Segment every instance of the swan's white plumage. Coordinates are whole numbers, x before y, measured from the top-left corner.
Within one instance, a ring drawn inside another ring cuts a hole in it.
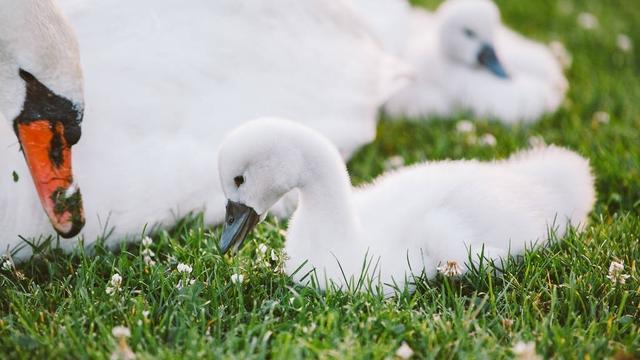
[[[0,111],[7,120],[12,120],[21,112],[25,94],[24,83],[17,72],[20,68],[29,72],[56,94],[70,100],[74,103],[81,104],[83,100],[83,84],[77,43],[73,32],[53,0],[38,1],[34,0],[0,0],[0,53]]]
[[[415,81],[403,88],[386,104],[385,108],[391,115],[415,117],[434,116],[449,116],[461,111],[471,112],[474,116],[496,118],[507,123],[536,120],[545,113],[555,111],[563,101],[568,85],[561,66],[547,47],[520,35],[501,24],[497,7],[490,0],[447,0],[433,14],[421,9],[409,9],[405,0],[350,0],[357,10],[388,50],[398,55],[414,67]],[[448,52],[466,52],[467,43],[457,37],[464,27],[472,29],[477,33],[487,32],[486,41],[492,42],[498,56],[510,77],[507,81],[499,78],[472,62],[475,58],[475,51],[468,60],[453,57]]]
[[[128,237],[137,237],[145,225],[171,225],[177,217],[193,210],[205,210],[206,222],[220,222],[224,214],[224,197],[218,185],[215,153],[221,137],[227,130],[255,116],[269,114],[306,119],[306,124],[322,132],[338,145],[345,156],[374,138],[377,109],[395,88],[404,84],[404,68],[401,63],[384,53],[342,2],[281,0],[266,2],[254,0],[192,1],[183,4],[168,0],[125,1],[121,0],[61,0],[60,4],[77,32],[85,76],[86,105],[82,139],[74,149],[74,171],[83,193],[87,222],[83,234],[88,245],[106,230],[116,227],[108,243]],[[28,237],[52,233],[43,216],[35,217],[36,196],[27,180],[10,186],[15,191],[0,200],[0,205],[16,210],[25,223],[14,223],[10,216],[0,218],[0,247],[12,247],[20,242],[17,235]],[[11,156],[24,179],[20,156],[12,139]],[[62,241],[62,247],[73,247],[77,240]]]
[[[116,123],[125,123],[132,134],[147,134],[151,123],[158,130],[170,135],[178,131],[210,139],[219,139],[224,132],[246,119],[266,114],[282,116],[305,115],[306,122],[331,138],[345,154],[374,138],[376,107],[406,82],[402,64],[384,53],[367,34],[356,18],[341,2],[308,1],[303,3],[287,0],[267,3],[253,0],[237,1],[228,0],[212,2],[200,0],[177,6],[173,1],[129,1],[117,0],[82,2],[62,0],[62,4],[78,34],[86,76],[87,117],[93,114],[94,122],[111,128]]]
[[[483,251],[486,257],[493,259],[522,253],[528,247],[546,242],[551,228],[562,238],[569,224],[579,227],[584,225],[595,201],[594,180],[587,160],[568,150],[553,146],[520,152],[508,159],[494,162],[464,161],[447,161],[423,163],[383,175],[369,185],[352,190],[344,163],[331,143],[315,132],[300,125],[279,119],[263,119],[244,125],[230,134],[223,143],[219,155],[221,183],[228,199],[252,207],[260,215],[282,195],[292,188],[300,189],[300,203],[289,224],[285,248],[288,258],[286,269],[290,274],[308,260],[305,270],[296,274],[296,281],[314,266],[321,281],[326,277],[337,284],[345,285],[343,273],[349,278],[359,276],[367,253],[377,264],[381,282],[403,284],[406,276],[410,279],[408,259],[414,274],[434,275],[437,266],[453,260],[462,266],[468,259],[468,249],[474,257]],[[232,179],[239,175],[244,175],[245,183],[237,189]]]
[[[412,9],[407,0],[346,0],[346,2],[360,18],[371,34],[378,40],[385,50],[397,56],[402,55],[406,50],[408,40],[411,35],[411,29],[409,19]]]

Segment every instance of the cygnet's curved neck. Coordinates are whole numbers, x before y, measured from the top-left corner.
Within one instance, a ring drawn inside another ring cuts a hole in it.
[[[305,227],[314,226],[311,230],[318,236],[324,237],[322,242],[341,241],[347,237],[356,238],[360,228],[353,201],[352,188],[346,167],[338,151],[327,140],[318,139],[314,141],[306,141],[301,146],[306,167],[299,184],[300,195],[298,209],[293,220],[305,222]]]

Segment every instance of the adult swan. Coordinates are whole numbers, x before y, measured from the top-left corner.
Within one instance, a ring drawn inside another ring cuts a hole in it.
[[[142,0],[133,2],[121,0],[82,1],[59,1],[78,35],[84,71],[87,124],[83,124],[83,141],[78,145],[75,164],[77,180],[82,185],[87,223],[83,233],[87,245],[105,232],[110,233],[108,244],[138,237],[145,225],[172,225],[177,217],[193,210],[202,210],[208,223],[214,224],[223,221],[225,200],[219,185],[215,155],[221,139],[228,130],[257,115],[273,115],[297,118],[329,137],[346,156],[374,137],[376,112],[394,88],[404,83],[404,67],[383,52],[361,27],[356,18],[341,2],[282,0],[268,2],[253,0],[192,1],[183,4],[168,0]],[[16,233],[9,241],[19,241]],[[65,247],[75,242],[63,242]]]

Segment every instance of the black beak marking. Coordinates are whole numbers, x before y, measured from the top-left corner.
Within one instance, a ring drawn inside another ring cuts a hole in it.
[[[56,122],[62,123],[64,127],[64,138],[69,146],[75,145],[79,140],[81,136],[81,124],[83,117],[83,109],[82,104],[75,104],[70,100],[58,95],[53,92],[37,79],[34,75],[23,69],[19,69],[19,76],[24,80],[26,88],[26,94],[22,111],[14,121],[14,130],[17,136],[17,128],[19,124],[24,124],[41,120],[49,120],[54,128]]]
[[[479,64],[480,64],[486,68],[498,77],[504,79],[508,79],[509,76],[499,60],[493,47],[488,44],[484,44],[478,54],[477,60]]]
[[[252,208],[240,203],[228,200],[226,207],[225,223],[219,246],[221,253],[224,254],[233,247],[235,254],[243,244],[245,239],[255,226],[259,222],[260,218],[253,208]]]

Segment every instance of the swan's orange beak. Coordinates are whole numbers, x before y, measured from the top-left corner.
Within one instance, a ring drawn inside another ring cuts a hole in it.
[[[22,148],[28,166],[41,202],[47,215],[58,234],[65,238],[70,238],[78,234],[84,225],[85,221],[81,195],[79,190],[73,181],[71,147],[64,138],[64,125],[60,122],[45,120],[37,120],[26,123],[17,124],[17,132]]]

